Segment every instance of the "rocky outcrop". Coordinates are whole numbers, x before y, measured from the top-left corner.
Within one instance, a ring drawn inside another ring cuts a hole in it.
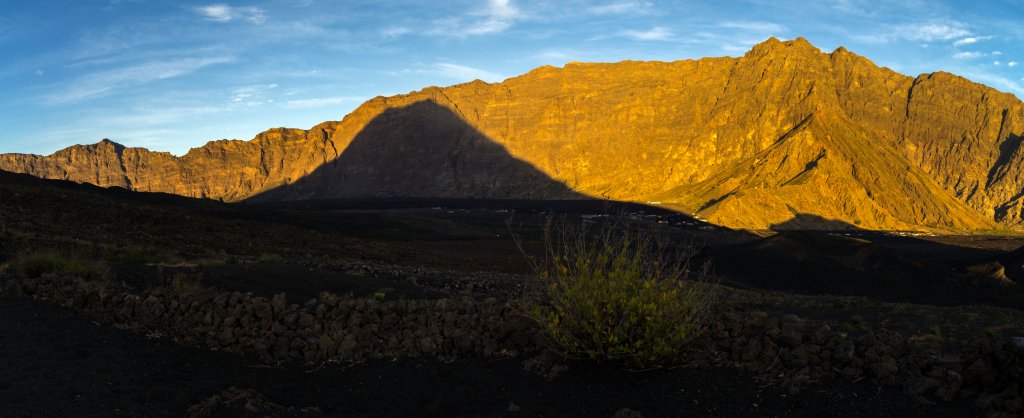
[[[337,122],[327,122],[308,130],[277,128],[261,133],[251,141],[225,140],[211,142],[180,157],[162,152],[154,152],[141,148],[128,148],[105,139],[94,145],[75,145],[45,157],[21,154],[0,154],[0,169],[51,179],[60,179],[93,184],[106,187],[115,186],[137,191],[171,193],[190,197],[220,199],[230,201],[240,200],[266,189],[303,177],[319,166],[336,158],[340,154],[332,147],[329,139],[337,126]]]
[[[729,227],[764,229],[808,215],[857,228],[962,231],[1020,228],[1024,222],[1024,103],[1012,96],[943,72],[911,78],[879,66],[842,48],[825,54],[801,38],[785,42],[772,38],[738,58],[710,58],[672,62],[568,63],[563,68],[543,67],[499,83],[476,82],[369,100],[339,122],[327,122],[308,130],[272,129],[249,141],[215,141],[179,157],[109,143],[72,147],[48,156],[0,155],[0,169],[109,186],[228,200],[258,199],[271,200],[353,197],[601,198],[661,202]]]

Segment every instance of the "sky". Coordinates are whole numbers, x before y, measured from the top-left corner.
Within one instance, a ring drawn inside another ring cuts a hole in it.
[[[4,0],[0,20],[0,152],[48,154],[70,145],[94,143],[105,137],[125,145],[181,154],[215,139],[248,139],[271,127],[307,128],[326,120],[339,120],[367,99],[479,79],[494,83],[544,65],[562,66],[566,62],[612,62],[624,60],[678,60],[714,56],[739,56],[766,38],[792,39],[801,35],[827,53],[841,45],[877,64],[911,76],[945,70],[1024,98],[1024,0],[951,1],[883,0],[792,0],[674,1],[640,0],[522,0],[370,1],[285,0],[204,2],[148,0]]]

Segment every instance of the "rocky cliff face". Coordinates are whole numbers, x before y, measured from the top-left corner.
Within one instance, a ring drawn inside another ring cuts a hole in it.
[[[0,169],[97,184],[228,200],[406,196],[415,197],[602,198],[661,202],[727,226],[748,228],[846,226],[863,228],[961,231],[1023,226],[1024,211],[1024,106],[1018,98],[943,72],[907,78],[841,48],[825,54],[800,38],[784,43],[772,38],[738,58],[710,58],[672,62],[569,63],[564,68],[542,67],[498,84],[475,82],[368,101],[339,122],[327,122],[308,130],[272,129],[249,141],[215,141],[179,157],[104,142],[65,149],[50,156],[0,155]]]

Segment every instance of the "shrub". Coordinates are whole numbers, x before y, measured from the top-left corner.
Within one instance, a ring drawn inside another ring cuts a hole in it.
[[[708,263],[691,270],[692,246],[670,247],[664,233],[619,221],[608,223],[595,230],[566,227],[564,221],[556,232],[550,219],[544,231],[545,254],[540,260],[527,256],[539,279],[528,303],[530,314],[543,325],[550,337],[571,357],[622,361],[633,367],[650,367],[666,365],[678,359],[683,349],[703,330],[705,317],[715,295]],[[517,239],[521,252],[523,244]]]
[[[284,259],[281,255],[274,253],[265,253],[260,255],[259,260],[260,263],[279,263]]]
[[[72,257],[66,257],[54,252],[36,252],[20,256],[11,262],[9,268],[25,278],[38,278],[47,273],[63,273],[73,275],[88,280],[108,280],[111,274],[109,268],[101,262]]]
[[[176,294],[184,296],[200,293],[206,289],[198,278],[192,277],[179,273],[180,274],[175,274],[170,283],[170,289]]]
[[[83,243],[75,243],[70,249],[66,249],[61,253],[70,255],[70,258],[85,260],[94,260],[117,264],[122,263],[141,264],[157,262],[162,260],[162,255],[157,250],[137,245],[129,244],[105,244]]]

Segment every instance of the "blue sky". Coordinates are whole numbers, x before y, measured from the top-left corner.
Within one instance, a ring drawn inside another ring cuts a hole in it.
[[[204,2],[141,0],[5,0],[0,20],[0,125],[0,152],[49,153],[69,145],[109,138],[126,145],[183,154],[189,149],[220,138],[249,139],[259,132],[277,126],[305,128],[326,120],[339,120],[366,99],[416,90],[426,86],[456,84],[477,78],[495,82],[545,64],[559,66],[569,61],[672,60],[741,54],[770,35],[787,40],[801,35],[826,52],[841,45],[882,65],[911,76],[944,69],[1024,98],[1024,0],[998,0],[965,2],[900,0],[771,0],[723,1],[585,0],[363,1],[289,0]]]

